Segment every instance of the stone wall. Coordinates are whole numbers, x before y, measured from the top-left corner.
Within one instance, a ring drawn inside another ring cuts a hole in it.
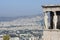
[[[44,39],[42,40],[60,40],[60,30],[44,30],[42,38]]]

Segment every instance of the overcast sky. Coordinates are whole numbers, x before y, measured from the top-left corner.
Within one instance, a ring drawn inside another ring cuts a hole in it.
[[[23,16],[36,15],[41,13],[42,12],[42,8],[41,5],[50,4],[60,4],[60,0],[0,0],[0,17],[12,17]]]

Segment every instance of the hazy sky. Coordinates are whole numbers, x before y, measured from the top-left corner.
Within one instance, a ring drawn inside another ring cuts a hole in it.
[[[32,15],[36,15],[41,13],[42,11],[41,5],[48,4],[60,4],[60,0],[0,0],[0,17],[12,17],[21,16]]]

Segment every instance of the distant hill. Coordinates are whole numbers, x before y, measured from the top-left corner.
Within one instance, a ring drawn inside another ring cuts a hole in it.
[[[14,23],[21,23],[22,24],[22,23],[25,23],[25,22],[28,23],[32,21],[36,21],[37,22],[37,24],[40,24],[41,26],[44,26],[44,20],[43,20],[43,15],[35,15],[35,16],[19,16],[19,17],[0,17],[0,22],[9,22],[9,21]],[[37,17],[39,17],[37,18]],[[23,22],[21,23],[21,22]],[[40,24],[41,23],[41,24]]]
[[[37,16],[43,17],[42,14],[38,14],[38,15],[27,16],[23,16],[13,17],[0,17],[0,22],[10,21],[20,18],[31,18]]]
[[[13,20],[17,18],[9,17],[0,17],[0,22],[8,21],[12,21]]]

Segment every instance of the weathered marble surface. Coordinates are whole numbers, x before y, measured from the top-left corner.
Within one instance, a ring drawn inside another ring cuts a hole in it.
[[[44,30],[43,35],[43,40],[60,40],[60,30]]]

